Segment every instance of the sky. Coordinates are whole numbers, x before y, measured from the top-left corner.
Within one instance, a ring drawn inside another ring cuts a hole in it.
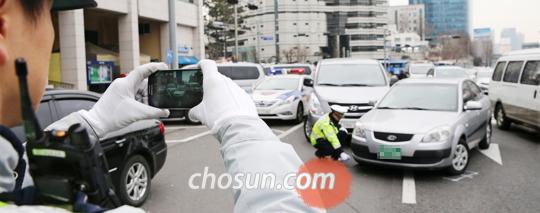
[[[471,0],[471,22],[472,28],[479,28],[490,27],[494,30],[495,40],[498,41],[502,29],[512,27],[525,35],[525,42],[540,42],[540,0]],[[389,5],[407,5],[409,1],[407,0],[389,0]]]

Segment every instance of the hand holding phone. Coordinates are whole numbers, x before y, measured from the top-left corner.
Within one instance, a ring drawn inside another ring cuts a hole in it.
[[[188,110],[201,103],[203,96],[203,75],[201,69],[181,69],[179,70],[160,70],[149,76],[148,83],[148,102],[150,106],[165,109],[173,109]]]

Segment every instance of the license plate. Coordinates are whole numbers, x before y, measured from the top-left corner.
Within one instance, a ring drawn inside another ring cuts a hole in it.
[[[385,160],[400,160],[402,159],[401,152],[401,148],[397,147],[388,146],[384,145],[379,146],[378,159]]]
[[[341,122],[342,127],[346,128],[347,129],[353,129],[355,127],[355,123],[357,122],[354,121],[345,121]]]
[[[258,114],[269,114],[269,110],[262,110],[261,109],[257,110],[258,112]]]

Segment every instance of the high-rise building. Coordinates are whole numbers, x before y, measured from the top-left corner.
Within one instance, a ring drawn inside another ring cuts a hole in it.
[[[399,33],[415,33],[420,36],[421,39],[424,39],[425,33],[425,8],[423,4],[419,4],[417,5],[393,6],[389,7],[389,14],[388,12],[389,20],[389,24],[395,26],[395,30]]]
[[[384,33],[388,22],[387,11],[388,4],[387,0],[367,1],[333,0],[305,0],[303,1],[280,1],[278,7],[279,13],[278,26],[280,57],[280,62],[297,62],[316,61],[326,57],[384,58]],[[273,0],[252,2],[257,6],[257,10],[246,10],[242,15],[244,19],[244,27],[249,30],[239,37],[239,48],[240,60],[256,58],[260,61],[272,61],[276,54],[274,4]]]
[[[409,0],[410,5],[420,4],[424,4],[425,8],[426,28],[426,35],[435,38],[440,35],[468,34],[470,25],[469,4],[469,0]]]
[[[515,28],[506,28],[502,30],[501,35],[501,39],[508,39],[510,43],[511,49],[513,51],[517,50],[521,50],[524,42],[524,35],[516,30]]]

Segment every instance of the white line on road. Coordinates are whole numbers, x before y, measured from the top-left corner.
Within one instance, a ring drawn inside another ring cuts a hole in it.
[[[286,131],[275,129],[270,129],[273,131],[279,134],[281,134],[285,132]]]
[[[402,193],[402,203],[407,204],[416,204],[416,191],[415,184],[414,175],[411,171],[406,171],[403,176]]]
[[[498,144],[491,144],[489,149],[483,150],[479,149],[480,152],[497,163],[501,165],[503,165],[502,158],[500,153],[500,149]]]
[[[193,136],[186,138],[178,140],[169,140],[165,141],[169,144],[184,143],[185,143],[196,139],[202,137],[206,136],[212,133],[211,132],[209,129],[209,131],[203,132]]]
[[[165,127],[166,132],[167,131],[170,131],[184,129],[193,129],[208,128],[205,126],[200,125],[198,126],[179,126]]]
[[[280,134],[278,137],[281,139],[289,135],[297,130],[302,127],[303,127],[303,126],[302,122],[301,124],[299,124],[295,126]]]

